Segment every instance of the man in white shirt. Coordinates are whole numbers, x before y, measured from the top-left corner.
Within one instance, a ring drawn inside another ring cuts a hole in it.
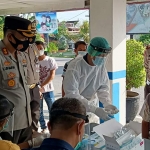
[[[44,51],[44,43],[40,41],[37,41],[35,42],[38,48],[39,52],[39,59],[40,75],[40,92],[44,93],[43,94],[43,97],[47,104],[49,112],[51,107],[54,100],[54,87],[52,81],[53,80],[55,76],[55,72],[58,67],[56,62],[55,59],[48,56],[45,56]],[[44,132],[47,127],[44,119],[43,110],[43,98],[40,103],[40,119],[39,119],[41,126],[42,132]]]

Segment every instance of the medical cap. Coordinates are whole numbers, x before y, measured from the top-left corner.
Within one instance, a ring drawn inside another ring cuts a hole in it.
[[[0,140],[0,146],[1,148],[0,149],[3,150],[20,150],[19,146],[15,144],[12,143],[12,142],[4,140]]]
[[[90,42],[90,43],[87,50],[90,55],[93,56],[98,56],[103,53],[95,50],[94,49],[90,44],[91,44],[95,47],[97,47],[103,49],[110,49],[110,46],[108,42],[105,38],[101,37],[94,37]]]

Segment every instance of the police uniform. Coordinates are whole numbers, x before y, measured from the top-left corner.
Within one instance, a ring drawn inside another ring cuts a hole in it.
[[[38,84],[39,80],[39,72],[38,55],[38,50],[36,45],[35,44],[31,44],[25,53],[25,55],[27,59],[28,63],[27,72],[27,84],[30,90],[31,101],[30,105],[31,105],[32,124],[32,130],[33,128],[36,132],[38,129],[38,123],[40,116],[40,96]]]
[[[0,41],[0,94],[4,96],[10,101],[14,104],[15,108],[14,109],[14,122],[9,121],[9,125],[7,129],[7,131],[11,131],[13,128],[13,137],[12,137],[6,132],[2,132],[0,135],[4,140],[9,140],[13,142],[14,143],[21,143],[30,139],[31,139],[32,134],[31,123],[32,122],[31,115],[30,102],[30,98],[29,89],[27,85],[27,61],[24,54],[23,53],[16,50],[15,52],[16,56],[16,59],[9,51],[9,49],[7,49],[7,45],[4,45],[3,41]],[[18,17],[12,16],[8,16],[5,18],[4,27],[5,29],[9,29],[18,31],[21,34],[26,37],[31,37],[33,36],[31,30],[31,23],[29,20]]]

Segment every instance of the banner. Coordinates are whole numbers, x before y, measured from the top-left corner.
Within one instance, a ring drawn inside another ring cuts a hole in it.
[[[139,3],[137,4],[127,4],[126,11],[126,30],[127,34],[137,34],[146,33],[150,33],[150,3]]]
[[[40,12],[35,14],[36,18],[36,24],[37,22],[36,27],[38,33],[49,33],[54,34],[58,33],[58,25],[57,16],[56,12]]]

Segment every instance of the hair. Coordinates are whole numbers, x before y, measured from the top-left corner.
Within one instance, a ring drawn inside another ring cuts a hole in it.
[[[43,42],[41,41],[36,41],[35,44],[38,45],[42,45],[45,49],[45,46]]]
[[[51,17],[50,16],[46,16],[46,19],[49,18],[49,20],[50,18],[49,23],[51,22]],[[48,20],[46,20],[46,21],[47,21]]]
[[[79,45],[83,45],[87,46],[87,44],[83,41],[77,41],[75,44],[75,49],[77,49]]]
[[[55,129],[59,128],[60,129],[67,130],[69,129],[74,125],[81,119],[79,118],[77,118],[70,115],[65,114],[63,115],[51,115],[52,112],[56,110],[62,110],[67,111],[71,113],[77,113],[82,115],[86,115],[86,109],[84,105],[78,100],[74,98],[61,98],[57,100],[53,103],[53,104],[50,111],[50,125],[52,130]]]

